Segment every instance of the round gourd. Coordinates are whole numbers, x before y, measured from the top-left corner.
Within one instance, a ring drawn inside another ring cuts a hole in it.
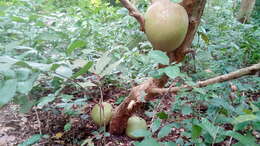
[[[126,134],[128,136],[131,138],[136,139],[141,138],[143,137],[138,137],[133,135],[133,132],[137,130],[143,130],[141,129],[145,130],[147,129],[147,125],[145,120],[141,118],[136,116],[133,116],[129,118],[127,123]]]
[[[112,116],[113,109],[112,105],[106,102],[104,102],[100,105],[101,104],[96,104],[93,108],[91,112],[91,117],[96,125],[100,126],[107,125],[109,122]],[[104,107],[104,113],[101,106],[101,105]]]
[[[177,3],[172,2],[169,0],[156,0],[148,9],[146,13],[145,14],[145,31],[148,39],[151,43],[153,45],[154,49],[162,50],[167,52],[172,51],[179,47],[184,40],[188,29],[188,23],[189,25],[188,16],[186,10],[180,5]]]

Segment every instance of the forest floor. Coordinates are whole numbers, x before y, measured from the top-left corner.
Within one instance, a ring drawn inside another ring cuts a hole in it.
[[[39,146],[43,145],[60,146],[66,145],[70,146],[79,145],[74,143],[85,141],[87,145],[99,146],[103,145],[108,146],[129,146],[133,145],[133,140],[124,135],[119,136],[111,135],[104,138],[102,135],[97,132],[99,128],[94,124],[89,116],[88,116],[94,104],[98,103],[98,98],[92,98],[83,108],[83,113],[78,116],[69,116],[65,114],[64,115],[60,109],[51,109],[45,108],[45,110],[41,109],[33,108],[29,113],[23,114],[19,112],[19,106],[15,104],[11,103],[7,105],[0,109],[0,146],[10,146],[17,145],[25,141],[33,135],[38,134],[49,135],[40,140],[36,145]],[[171,104],[175,100],[169,97],[172,97],[167,95],[162,98],[162,100],[159,109],[164,111],[167,113],[171,113],[172,120],[168,120],[163,123],[165,124],[176,121],[176,119],[183,120],[196,117],[193,115],[188,115],[184,116],[179,113],[174,113],[170,112],[171,108]],[[115,104],[119,97],[126,96],[129,92],[129,91],[110,86],[110,87],[103,88],[104,97],[104,101],[109,102],[115,107]],[[170,134],[165,137],[160,139],[160,141],[175,141],[179,138],[189,140],[184,136],[180,134],[186,130],[182,128],[173,128]],[[152,117],[149,117],[142,112],[148,109],[147,105],[144,105],[136,114],[142,117],[146,120],[148,125],[152,124],[151,123]],[[64,130],[64,126],[68,123],[71,123],[71,127],[69,131]],[[255,98],[259,98],[259,93],[255,93],[251,95],[249,95]],[[75,89],[69,89],[64,90],[64,93],[74,93],[70,91]],[[214,145],[226,145],[228,140],[218,144]],[[91,92],[92,96],[98,96],[95,92]],[[59,100],[57,100],[51,105],[59,103]],[[81,95],[75,94],[72,96],[76,97]],[[201,111],[206,111],[206,109],[202,108]],[[82,93],[85,94],[90,94],[88,93]]]

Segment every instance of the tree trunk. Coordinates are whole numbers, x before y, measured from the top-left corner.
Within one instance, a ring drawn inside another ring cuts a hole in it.
[[[239,22],[244,23],[248,22],[249,19],[252,12],[254,8],[255,2],[257,1],[253,0],[242,0],[240,5],[240,9],[238,14],[237,19]]]
[[[128,97],[118,106],[113,114],[110,124],[109,132],[112,134],[122,134],[126,128],[126,124],[128,119],[137,109],[144,101],[142,100],[149,100],[158,94],[149,92],[153,88],[162,88],[166,84],[168,80],[168,76],[163,76],[158,79],[150,79],[146,81],[140,85],[133,88],[132,89]],[[186,54],[190,52],[189,48],[196,33],[205,6],[206,0],[183,0],[180,4],[185,8],[188,14],[189,18],[189,26],[187,34],[185,39],[181,46],[172,52],[168,53],[168,55],[170,58],[171,62],[178,62],[182,61]],[[138,11],[128,0],[120,0],[123,5],[128,9],[131,16],[135,17],[141,26],[141,30],[145,32],[144,27],[144,19],[142,15]],[[160,68],[165,66],[159,66]]]

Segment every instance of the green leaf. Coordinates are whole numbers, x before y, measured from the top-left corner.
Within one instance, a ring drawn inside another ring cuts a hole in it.
[[[168,118],[168,114],[167,114],[164,112],[160,112],[156,114],[160,119],[167,119]]]
[[[131,133],[131,134],[136,137],[144,137],[151,136],[151,132],[147,130],[143,129],[139,129],[134,131]]]
[[[86,87],[91,87],[98,86],[90,81],[85,81],[83,82],[78,82],[78,84],[85,88]]]
[[[94,146],[94,143],[91,141],[94,139],[90,138],[87,138],[87,140],[86,138],[80,146]]]
[[[72,75],[72,71],[69,67],[63,66],[61,66],[57,68],[55,72],[57,75],[58,76],[62,78],[70,78]]]
[[[64,131],[66,131],[66,132],[70,130],[71,130],[72,126],[72,124],[70,123],[66,123],[64,127]]]
[[[25,68],[32,68],[27,62],[23,61],[18,61],[14,64],[17,66]]]
[[[182,107],[182,114],[184,115],[188,115],[192,113],[192,108],[190,106],[186,105]]]
[[[250,121],[246,121],[246,122],[239,123],[234,125],[234,129],[237,131],[246,129],[246,126],[247,128],[249,124],[250,126]]]
[[[155,119],[152,124],[151,127],[151,129],[153,133],[157,131],[160,127],[161,123],[161,120],[159,119]]]
[[[260,109],[256,106],[251,102],[250,101],[250,106],[253,112],[258,112],[259,110]]]
[[[23,23],[27,21],[21,17],[16,16],[12,16],[11,19],[16,22],[20,22]]]
[[[142,141],[139,143],[135,144],[135,146],[160,146],[160,144],[154,139],[150,137],[146,138]]]
[[[73,95],[63,94],[60,96],[63,101],[63,102],[67,102],[72,100],[74,97]]]
[[[166,74],[167,76],[173,79],[174,79],[179,76],[183,76],[182,75],[180,72],[180,70],[178,66],[170,66],[163,69],[163,70]]]
[[[0,16],[5,16],[5,12],[4,11],[0,11]]]
[[[196,125],[192,125],[192,139],[195,140],[196,140],[196,138],[200,136],[202,131],[202,128],[200,126]]]
[[[0,107],[6,104],[11,101],[13,97],[14,97],[16,92],[17,80],[15,79],[12,79],[4,81],[4,83],[2,87],[1,89],[0,87]]]
[[[88,63],[83,66],[85,67],[82,67],[79,71],[74,74],[73,74],[72,78],[76,78],[87,72],[91,67],[93,64],[93,62],[92,61],[88,62]]]
[[[172,142],[165,142],[164,141],[163,146],[178,146],[176,143]]]
[[[8,69],[0,68],[0,74],[5,80],[14,79],[16,78],[16,75],[14,71],[10,69]],[[5,81],[1,79],[0,81]]]
[[[209,44],[209,40],[208,36],[204,33],[203,32],[199,32],[200,35],[203,41],[207,44]]]
[[[21,82],[17,82],[17,92],[24,94],[26,94],[32,89],[33,81],[27,80],[29,81]]]
[[[205,94],[206,94],[205,90],[202,88],[193,88],[193,91],[195,91],[199,93],[204,95]]]
[[[38,39],[46,41],[58,41],[59,40],[61,36],[59,34],[52,31],[53,32],[44,32],[39,35]]]
[[[59,66],[60,68],[60,64],[52,64],[51,68],[50,69],[51,71],[55,71]]]
[[[4,63],[9,65],[7,66],[10,66],[16,63],[18,60],[10,57],[8,56],[0,56],[0,63]]]
[[[253,114],[252,110],[248,109],[243,109],[243,112],[246,114]]]
[[[43,108],[42,107],[50,102],[52,102],[55,98],[56,97],[52,94],[47,95],[49,96],[42,97],[39,101],[37,105],[39,108]]]
[[[34,144],[40,141],[43,136],[44,135],[38,134],[32,136],[31,137],[21,144],[17,145],[20,146],[29,146]]]
[[[87,61],[88,60],[80,59],[74,59],[76,60],[72,61],[72,69],[81,68],[85,66]]]
[[[160,70],[156,70],[149,72],[149,76],[153,77],[154,78],[158,79],[165,73],[163,71],[159,69]]]
[[[33,62],[24,62],[26,63],[31,67],[29,68],[39,69],[37,70],[45,71],[49,71],[51,67],[51,65],[50,64],[46,64]]]
[[[118,105],[122,103],[126,97],[124,96],[120,96],[120,97],[116,99],[115,104]]]
[[[93,67],[89,70],[96,74],[100,75],[101,73],[110,62],[112,58],[108,56],[109,52],[105,52],[107,53],[103,53],[105,54],[98,60],[94,66],[91,66]]]
[[[28,79],[30,74],[32,71],[30,69],[26,68],[18,68],[20,69],[16,69],[16,76],[19,82],[20,81],[24,81]]]
[[[148,55],[150,55],[148,56],[156,62],[154,63],[157,63],[165,65],[169,65],[169,57],[165,54],[167,53],[157,50],[154,50],[150,51]]]
[[[111,136],[109,132],[104,132],[104,136],[106,137],[110,137]]]
[[[222,134],[225,135],[230,136],[236,139],[241,143],[246,146],[257,146],[257,145],[253,139],[249,137],[241,135],[241,134],[234,131],[232,131],[228,130],[230,131],[226,131]]]
[[[124,59],[123,58],[119,60],[108,66],[100,75],[102,77],[106,75],[112,74],[111,73],[115,68],[116,70],[116,68]]]
[[[86,44],[84,41],[80,40],[76,40],[72,42],[71,42],[69,46],[66,51],[67,55],[71,55],[72,52],[77,48],[81,48],[85,46]]]
[[[29,112],[31,110],[32,106],[36,105],[35,104],[35,100],[29,99],[29,97],[27,96],[19,96],[17,97],[16,97],[14,101],[15,101],[15,103],[20,105],[20,112],[25,113]]]
[[[211,105],[218,106],[216,107],[221,107],[227,110],[228,111],[233,112],[237,112],[232,105],[230,105],[227,101],[222,98],[217,97],[210,100]]]
[[[28,94],[28,93],[33,87],[34,82],[35,82],[38,77],[38,72],[37,74],[33,74],[28,80],[20,82],[17,83],[17,92],[24,94]]]
[[[252,121],[257,119],[257,116],[252,114],[249,114],[245,115],[241,115],[235,118],[234,119],[233,123],[236,124],[237,124],[248,121]]]
[[[216,137],[217,133],[219,133],[221,131],[220,127],[214,126],[208,119],[204,118],[202,118],[201,123],[199,126],[203,129],[207,131],[211,136],[212,138]]]
[[[173,2],[178,3],[182,1],[183,0],[170,0]]]
[[[256,131],[260,131],[260,121],[258,122],[254,122],[252,123],[253,129],[258,130]]]
[[[159,131],[158,136],[158,138],[161,138],[166,136],[172,131],[172,127],[174,127],[170,124],[169,124],[165,126]]]
[[[182,138],[178,138],[176,141],[176,143],[180,145],[184,145],[184,142]]]
[[[226,136],[220,135],[223,133],[221,133],[217,136],[216,137],[212,137],[209,133],[204,133],[204,131],[202,135],[205,143],[212,143],[210,144],[215,143],[219,143],[223,141],[224,141],[224,140]]]

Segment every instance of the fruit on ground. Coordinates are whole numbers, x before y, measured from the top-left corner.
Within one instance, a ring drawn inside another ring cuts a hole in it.
[[[185,9],[180,5],[177,3],[172,2],[169,0],[155,0],[155,2],[148,8],[146,13],[145,16],[145,31],[148,39],[151,43],[153,45],[154,49],[162,50],[167,52],[172,51],[179,47],[184,40],[187,33],[188,27],[189,22],[187,13]]]
[[[104,102],[100,104],[96,104],[93,108],[91,112],[91,117],[96,125],[100,126],[107,125],[111,119],[113,111],[113,108],[111,104],[106,102]],[[103,110],[102,108],[103,106]]]
[[[139,130],[145,130],[147,129],[147,125],[145,120],[140,117],[136,116],[133,116],[129,118],[127,123],[126,134],[129,137],[135,139],[141,138],[143,137],[134,136],[133,132]]]

